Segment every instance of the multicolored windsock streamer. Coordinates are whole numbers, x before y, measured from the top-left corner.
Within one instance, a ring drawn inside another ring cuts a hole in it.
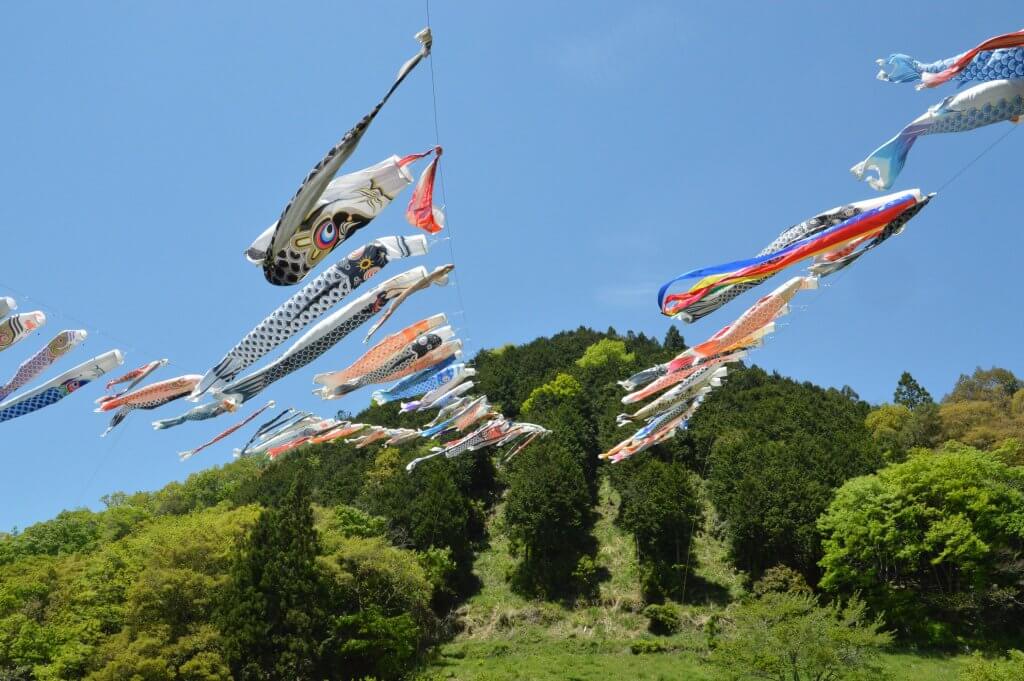
[[[667,316],[680,316],[685,318],[691,306],[727,286],[752,282],[760,282],[793,264],[878,235],[892,222],[925,200],[918,189],[892,195],[884,205],[871,209],[770,254],[687,272],[664,284],[658,292],[659,309]],[[696,280],[686,292],[668,293],[676,283]]]
[[[54,379],[26,393],[0,404],[0,422],[20,417],[56,403],[82,387],[123,363],[123,354],[118,350],[111,350],[77,366]]]
[[[85,330],[67,330],[61,332],[36,353],[20,365],[13,378],[6,384],[0,387],[0,400],[4,399],[26,385],[42,373],[45,369],[86,339],[88,334]]]
[[[954,79],[958,81],[959,87],[970,81],[981,82],[992,80],[1024,78],[1024,30],[993,37],[955,57],[940,60],[930,63],[922,63],[904,54],[892,54],[886,59],[875,62],[882,68],[877,75],[879,80],[898,83],[918,82],[917,89],[932,88]]]
[[[264,251],[262,263],[266,281],[276,285],[290,285],[298,283],[329,252],[352,233],[372,219],[372,215],[359,214],[347,203],[347,209],[331,210],[332,196],[329,192],[332,179],[355,150],[373,120],[406,77],[430,52],[432,38],[429,29],[425,29],[415,36],[421,47],[420,52],[402,66],[395,81],[376,106],[355,125],[310,171],[278,219],[269,238],[261,237],[253,246],[254,252]],[[373,211],[374,202],[380,208],[385,196],[370,184],[364,188],[362,197],[359,191],[347,186],[344,196],[349,197],[354,193],[369,210]]]
[[[785,229],[769,244],[758,253],[757,257],[767,256],[780,251],[800,241],[821,233],[867,211],[880,208],[890,201],[901,198],[902,192],[846,204],[829,209]],[[690,323],[705,317],[739,296],[763,283],[769,276],[758,279],[717,287],[699,300],[691,303],[684,311],[676,313],[676,317]],[[917,212],[906,211],[910,216]]]

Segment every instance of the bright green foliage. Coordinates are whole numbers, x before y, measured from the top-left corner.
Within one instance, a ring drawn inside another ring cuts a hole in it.
[[[636,358],[634,354],[627,352],[626,345],[624,341],[605,338],[588,347],[582,356],[575,362],[577,366],[583,369],[589,369],[601,367],[611,364],[618,366],[635,364]]]
[[[79,679],[91,674],[94,679],[150,678],[171,679],[216,679],[225,668],[221,657],[219,632],[208,625],[229,564],[231,544],[256,517],[256,509],[242,508],[232,511],[213,509],[185,516],[156,519],[123,539],[98,546],[92,553],[52,557],[28,557],[0,569],[0,667],[32,666],[35,679]]]
[[[1007,659],[986,659],[977,653],[971,660],[966,669],[961,673],[959,681],[1019,681],[1024,678],[1024,653],[1019,650],[1010,650]]]
[[[818,524],[825,538],[821,587],[838,594],[862,593],[877,613],[885,610],[887,621],[904,635],[943,645],[961,636],[973,641],[987,632],[1018,631],[1024,600],[1024,509],[1024,470],[1003,465],[991,455],[959,445],[957,452],[913,455],[907,462],[884,468],[876,474],[847,481]]]
[[[905,459],[909,450],[915,447],[933,447],[940,441],[942,427],[939,407],[930,402],[925,402],[912,409],[902,404],[884,404],[870,412],[865,419],[865,425],[871,434],[872,440],[880,447],[887,462],[899,462]]]
[[[327,587],[326,636],[319,646],[321,678],[399,678],[414,665],[426,632],[434,628],[435,618],[429,607],[432,587],[414,554],[390,546],[380,538],[351,538],[343,541],[336,551],[321,561]]]
[[[909,372],[903,372],[900,378],[894,394],[894,403],[905,407],[912,411],[924,405],[935,403],[928,391],[916,381]]]
[[[578,396],[582,390],[582,387],[577,379],[570,374],[560,373],[551,381],[533,390],[522,406],[522,411],[527,414],[536,409],[540,410],[552,403],[558,403]]]
[[[961,374],[951,393],[944,398],[944,402],[982,401],[997,403],[1009,403],[1017,391],[1024,388],[1024,384],[1009,370],[994,367],[985,371],[978,366],[972,375]]]
[[[869,619],[865,603],[854,598],[844,607],[836,603],[821,607],[813,595],[789,592],[774,592],[742,604],[727,613],[728,623],[710,658],[732,679],[768,679],[776,681],[806,681],[855,679],[876,680],[885,678],[880,654],[891,639],[890,635],[881,631],[883,624],[880,619]]]
[[[987,449],[1008,438],[1024,439],[1024,386],[1011,371],[999,368],[983,370],[979,367],[971,376],[961,375],[951,393],[944,398],[939,410],[945,439],[955,439],[975,447]]]
[[[701,525],[701,512],[691,474],[682,464],[669,463],[649,457],[629,462],[626,472],[617,483],[621,496],[619,524],[633,534],[641,567],[641,589],[647,601],[661,601],[667,598],[683,601],[687,567],[691,569],[697,564],[692,553],[691,535]]]
[[[365,538],[386,536],[387,530],[387,522],[385,518],[371,515],[356,507],[344,505],[337,505],[322,523],[321,530],[326,532],[335,533],[345,538],[358,537]]]
[[[553,598],[573,596],[580,586],[572,577],[581,558],[593,551],[593,541],[589,531],[593,523],[590,498],[582,471],[575,457],[556,442],[542,440],[519,455],[510,474],[510,488],[506,498],[505,519],[508,534],[521,557],[514,580],[517,590]]]
[[[12,562],[21,557],[36,555],[61,555],[79,552],[94,547],[101,535],[100,517],[86,508],[73,511],[63,511],[54,519],[31,526],[23,533],[15,535],[0,543],[0,564]]]

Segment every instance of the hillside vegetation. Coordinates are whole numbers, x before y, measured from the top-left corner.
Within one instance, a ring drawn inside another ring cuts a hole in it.
[[[599,464],[596,455],[631,432],[614,426],[622,391],[614,381],[678,353],[686,344],[674,327],[663,340],[583,329],[479,353],[477,385],[506,415],[543,424],[554,432],[505,463],[493,451],[427,461],[408,474],[403,466],[433,443],[359,451],[339,441],[298,450],[273,463],[244,458],[154,491],[104,496],[105,511],[73,510],[0,539],[0,681],[56,680],[399,679],[940,679],[980,681],[1024,678],[1024,536],[1024,384],[1005,369],[975,370],[937,402],[907,374],[899,378],[892,404],[868,405],[849,388],[824,388],[747,366],[731,372],[679,437],[618,465]],[[380,424],[415,426],[428,419],[387,406],[369,408],[357,417]]]

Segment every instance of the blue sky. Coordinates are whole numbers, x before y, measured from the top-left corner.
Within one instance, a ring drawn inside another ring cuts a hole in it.
[[[480,3],[434,0],[431,5],[443,165],[460,294],[452,287],[421,293],[388,324],[390,331],[436,311],[449,311],[471,351],[584,325],[662,335],[670,323],[658,314],[654,297],[659,283],[682,271],[754,254],[784,227],[834,205],[873,195],[847,169],[953,88],[925,92],[875,81],[874,59],[898,51],[929,59],[952,55],[989,36],[1021,27],[1019,2],[978,3],[968,12],[942,12],[933,2],[777,3],[592,2],[583,5],[542,2]],[[0,158],[1,295],[15,295],[22,311],[43,309],[51,320],[39,335],[0,355],[2,380],[58,329],[87,327],[92,336],[48,376],[115,346],[127,352],[125,369],[164,356],[173,362],[159,377],[203,372],[292,290],[269,286],[241,252],[277,215],[311,165],[374,103],[416,45],[411,36],[425,24],[423,3],[118,3],[10,4],[0,27]],[[949,186],[905,231],[817,292],[803,294],[754,362],[823,385],[849,385],[871,402],[889,399],[900,371],[909,370],[938,397],[974,366],[1001,365],[1024,373],[1019,289],[1020,159],[1024,133],[1012,134]],[[0,426],[0,529],[26,525],[115,490],[152,489],[229,458],[244,433],[182,465],[175,456],[232,424],[236,416],[154,433],[149,421],[179,413],[185,403],[133,414],[107,439],[98,438],[108,417],[90,412],[101,387],[95,383],[55,406]],[[427,148],[435,142],[429,68],[419,69],[375,122],[347,169]],[[896,187],[933,191],[1006,130],[1002,124],[970,133],[922,138]],[[309,393],[312,373],[346,366],[364,347],[352,337],[314,365],[273,386],[266,397],[329,415],[337,406],[356,410],[369,399],[367,389],[339,403],[321,403]],[[335,254],[378,236],[413,233],[402,218],[402,199]],[[698,342],[742,311],[758,294],[752,294],[682,332]],[[448,262],[447,242],[409,266]]]

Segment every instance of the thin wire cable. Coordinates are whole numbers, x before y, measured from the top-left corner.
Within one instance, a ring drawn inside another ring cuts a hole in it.
[[[445,212],[446,227],[450,235],[447,239],[451,261],[457,267],[452,271],[455,275],[453,283],[455,288],[464,324],[469,327],[468,317],[460,283],[460,273],[454,247],[455,231],[451,223],[446,191],[444,169],[439,163],[438,168],[439,185]],[[430,69],[433,117],[435,137],[435,146],[441,146],[440,138],[436,78],[434,63],[435,59],[433,53],[428,61]],[[430,0],[425,0],[427,29],[431,29]],[[464,343],[472,338],[464,338]]]
[[[1019,126],[1014,124],[1004,133],[990,144],[980,153],[973,159],[964,166],[939,187],[936,193],[940,193],[957,179],[978,161],[1009,136]]]

